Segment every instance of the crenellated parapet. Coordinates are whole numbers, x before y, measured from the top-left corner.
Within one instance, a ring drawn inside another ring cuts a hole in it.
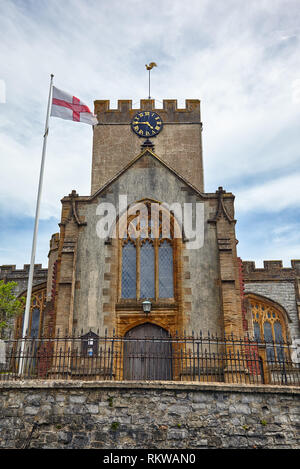
[[[0,279],[2,279],[5,277],[16,277],[28,276],[30,268],[30,264],[25,264],[22,269],[16,269],[16,265],[4,265],[0,266]],[[37,275],[43,276],[47,276],[48,269],[42,267],[42,264],[35,264],[34,267],[34,274]]]
[[[264,268],[256,268],[254,261],[243,261],[243,265],[244,279],[247,282],[254,281],[252,282],[272,280],[294,280],[300,276],[300,260],[291,260],[291,267],[283,267],[283,264],[281,260],[263,260]]]
[[[23,292],[27,289],[27,285],[28,281],[30,265],[29,264],[25,264],[22,269],[16,269],[16,265],[4,265],[0,266],[0,280],[4,280],[4,282],[16,282],[17,286],[15,290],[15,294],[17,295]],[[42,267],[42,264],[35,264],[34,267],[33,281],[33,285],[37,285],[47,281],[48,269]]]
[[[284,305],[291,316],[297,315],[299,322],[300,320],[300,260],[291,260],[291,267],[283,267],[283,264],[281,260],[269,260],[263,262],[264,266],[263,268],[256,268],[254,261],[243,261],[243,269],[244,281],[247,286],[248,291],[255,292],[272,299],[272,298],[279,303]],[[298,327],[295,326],[294,336],[297,336]],[[291,297],[289,297],[289,292],[292,288],[293,293]],[[279,287],[281,283],[281,291]]]
[[[187,99],[185,102],[185,108],[178,108],[176,99],[163,99],[163,108],[155,108],[155,99],[141,99],[139,108],[132,108],[132,100],[118,100],[117,109],[110,109],[110,100],[98,100],[94,101],[94,111],[97,116],[99,124],[110,124],[115,123],[119,124],[124,123],[129,123],[134,115],[140,111],[153,111],[158,113],[162,118],[165,123],[200,123],[200,100],[196,99]]]
[[[188,181],[200,191],[204,193],[203,176],[202,149],[202,128],[199,99],[186,99],[184,108],[179,108],[176,99],[164,99],[161,107],[156,107],[154,99],[141,99],[137,108],[133,107],[132,100],[118,100],[117,108],[113,109],[109,100],[95,100],[94,105],[94,111],[97,116],[98,123],[93,130],[93,153],[91,187],[91,194],[95,193],[116,176],[120,171],[128,166],[141,152],[141,148],[151,148],[160,159]],[[136,134],[132,128],[133,117],[141,111],[149,112],[153,111],[160,116],[162,123],[160,132],[146,139]]]

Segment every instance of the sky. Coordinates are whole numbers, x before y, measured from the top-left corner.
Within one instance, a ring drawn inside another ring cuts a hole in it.
[[[156,99],[156,106],[161,108],[163,99],[177,99],[179,107],[185,107],[185,99],[201,99],[201,106],[205,192],[215,192],[219,186],[235,195],[235,213],[239,255],[242,259],[255,261],[257,267],[263,267],[263,260],[282,260],[284,266],[290,267],[290,259],[300,259],[300,15],[299,0],[187,0],[153,0],[146,2],[129,0],[0,0],[0,264],[15,264],[19,269],[30,262],[36,200],[50,77],[54,73],[54,86],[75,95],[92,108],[94,99],[110,99],[112,107],[117,107],[117,99],[132,99],[133,107],[139,107],[140,99],[148,97],[148,75],[144,65],[152,61],[158,65],[152,72],[151,96]],[[35,262],[46,267],[51,234],[59,231],[61,198],[75,189],[81,195],[90,195],[92,144],[92,127],[51,117],[50,121],[37,247]]]

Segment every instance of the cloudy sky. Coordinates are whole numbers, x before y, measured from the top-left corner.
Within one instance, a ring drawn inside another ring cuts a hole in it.
[[[0,264],[16,264],[19,268],[30,261],[35,206],[50,76],[54,74],[54,83],[57,87],[77,96],[92,108],[94,99],[110,99],[113,107],[119,99],[131,99],[137,108],[140,99],[148,96],[148,77],[144,65],[154,60],[158,65],[152,74],[152,95],[160,106],[163,99],[174,98],[182,108],[186,98],[201,98],[206,192],[213,192],[221,185],[236,195],[238,254],[245,260],[254,260],[259,267],[264,259],[282,259],[285,266],[290,266],[290,259],[300,258],[300,17],[299,0],[186,0],[153,0],[146,2],[133,0],[0,0],[0,64]],[[58,231],[57,223],[60,217],[60,199],[75,189],[81,195],[89,195],[92,145],[92,130],[90,126],[51,118],[47,152],[36,261],[46,267],[50,234]]]

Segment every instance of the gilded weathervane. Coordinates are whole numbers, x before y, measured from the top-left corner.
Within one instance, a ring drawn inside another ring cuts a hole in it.
[[[148,99],[151,99],[150,92],[150,73],[153,67],[157,67],[157,64],[154,62],[150,62],[148,66],[147,63],[145,66],[146,68],[149,72],[149,94]]]

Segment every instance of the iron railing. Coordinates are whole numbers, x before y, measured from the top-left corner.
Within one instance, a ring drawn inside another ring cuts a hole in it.
[[[38,379],[109,380],[113,381],[132,380],[172,380],[177,381],[220,382],[254,384],[300,385],[300,366],[291,360],[292,353],[291,344],[257,341],[245,337],[240,339],[233,336],[227,337],[219,337],[208,334],[188,335],[169,337],[151,337],[139,338],[111,336],[106,335],[101,337],[92,332],[84,334],[51,338],[47,337],[18,339],[3,341],[0,357],[0,380]],[[21,348],[21,339],[25,342]]]

